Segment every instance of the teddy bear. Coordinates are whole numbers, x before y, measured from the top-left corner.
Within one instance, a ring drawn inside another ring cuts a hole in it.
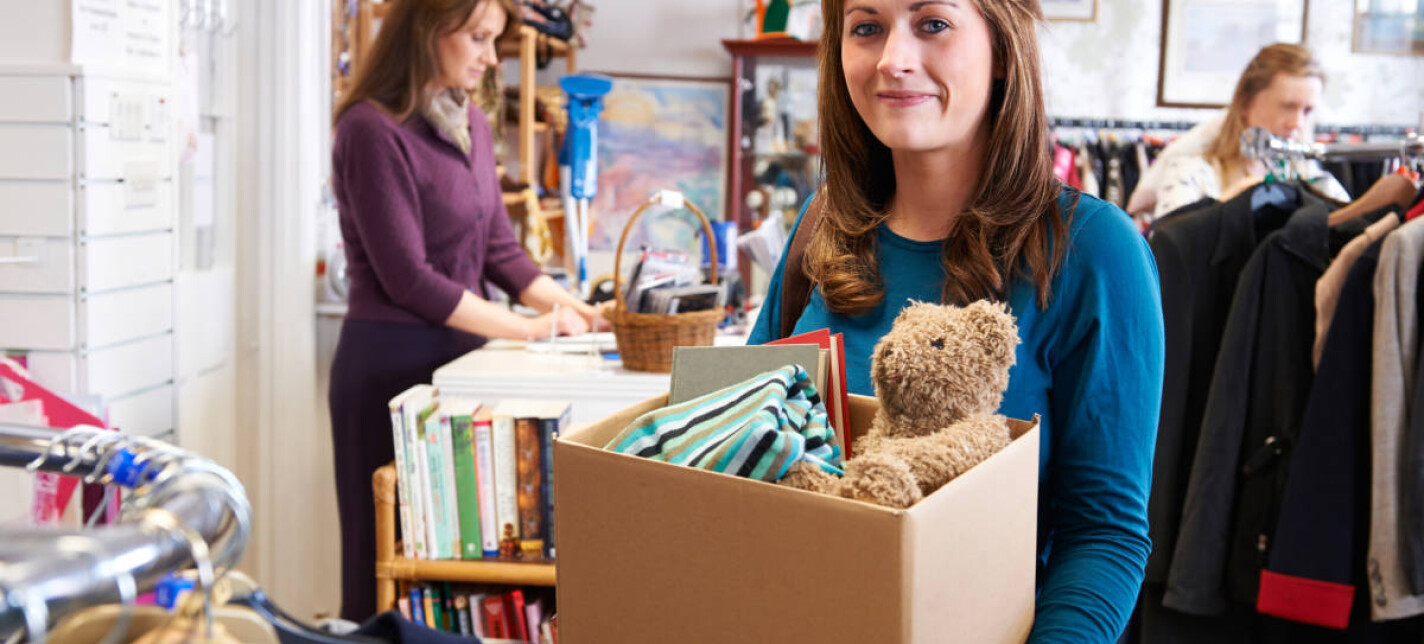
[[[856,456],[845,463],[844,477],[837,477],[807,463],[795,464],[777,484],[865,501],[894,508],[906,508],[1007,446],[1012,441],[1007,419],[995,413],[1002,401],[1019,341],[1015,320],[1003,304],[979,301],[963,307],[915,302],[900,312],[889,331],[875,346],[872,355],[871,375],[880,406],[867,433],[855,442]]]

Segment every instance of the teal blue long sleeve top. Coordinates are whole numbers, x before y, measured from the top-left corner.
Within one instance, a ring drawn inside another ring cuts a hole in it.
[[[1039,308],[1035,285],[1016,279],[1006,296],[1017,321],[1021,342],[1000,413],[1020,420],[1042,415],[1038,522],[1039,568],[1035,623],[1030,642],[1114,642],[1127,623],[1137,597],[1149,551],[1147,507],[1164,369],[1163,313],[1154,258],[1147,243],[1120,209],[1099,199],[1064,188],[1059,204],[1069,218],[1069,244],[1047,308]],[[945,274],[940,261],[941,243],[907,240],[882,225],[878,231],[878,264],[886,296],[881,305],[854,317],[832,313],[816,290],[795,327],[796,334],[823,328],[844,334],[849,391],[873,396],[870,369],[871,350],[910,300],[939,302]],[[779,338],[783,259],[770,281],[767,298],[747,343],[760,344]]]

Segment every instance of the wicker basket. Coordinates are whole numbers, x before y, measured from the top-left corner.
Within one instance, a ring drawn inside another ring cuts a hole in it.
[[[673,314],[645,314],[630,311],[625,300],[621,263],[624,247],[635,221],[652,205],[663,203],[663,192],[651,197],[638,208],[629,219],[622,232],[615,257],[615,308],[605,310],[604,315],[610,322],[624,368],[638,371],[667,373],[671,370],[673,346],[711,346],[714,341],[717,323],[724,313],[717,309]],[[707,239],[711,265],[716,268],[718,260],[715,237],[708,219],[698,207],[689,201],[684,201],[683,205],[700,219]],[[717,270],[712,270],[711,284],[717,284]]]

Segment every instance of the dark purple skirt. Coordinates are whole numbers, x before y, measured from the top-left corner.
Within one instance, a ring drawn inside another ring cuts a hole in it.
[[[343,323],[331,370],[329,399],[342,549],[342,618],[360,623],[375,613],[375,517],[372,478],[375,470],[395,459],[388,401],[412,385],[431,382],[433,370],[483,345],[486,339],[442,326],[393,322],[346,319]]]

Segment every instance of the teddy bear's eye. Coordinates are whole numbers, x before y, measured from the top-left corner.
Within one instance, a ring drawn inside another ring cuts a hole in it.
[[[941,350],[945,348],[945,342],[943,338],[936,338],[929,343],[933,348]]]

